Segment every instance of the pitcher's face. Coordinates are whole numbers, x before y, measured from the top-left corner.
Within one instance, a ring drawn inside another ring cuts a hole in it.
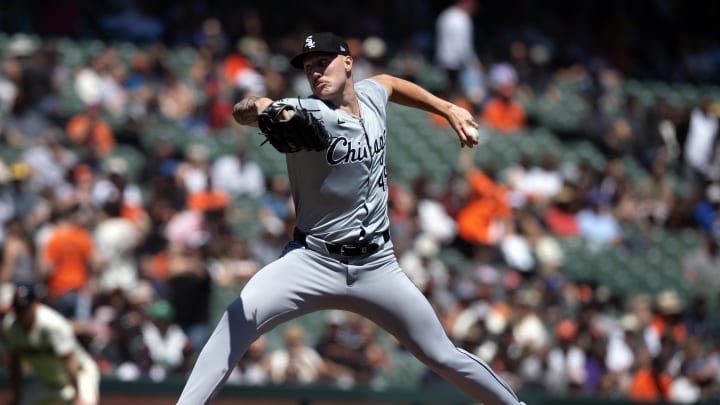
[[[304,60],[304,69],[313,94],[319,98],[325,100],[330,100],[341,94],[350,75],[352,67],[352,57],[341,55],[322,53],[308,55]]]

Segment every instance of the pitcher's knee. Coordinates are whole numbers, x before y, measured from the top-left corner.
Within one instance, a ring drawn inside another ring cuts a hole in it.
[[[443,369],[453,369],[453,358],[458,353],[436,350],[424,350],[414,354],[418,360],[425,364],[428,367],[437,372]]]
[[[226,308],[227,315],[230,321],[234,323],[240,323],[246,326],[254,325],[256,328],[257,324],[255,317],[256,312],[257,314],[257,309],[248,308],[245,300],[241,298],[236,298],[233,302],[229,304]]]
[[[242,299],[241,298],[237,298],[226,307],[226,311],[228,312],[228,315],[233,316],[243,315],[244,317],[244,303]]]

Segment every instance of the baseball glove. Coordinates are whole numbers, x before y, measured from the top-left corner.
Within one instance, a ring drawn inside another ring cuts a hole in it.
[[[279,101],[274,101],[258,115],[258,126],[267,139],[263,143],[269,142],[277,150],[282,153],[294,153],[302,150],[311,151],[322,151],[329,145],[330,137],[322,122],[309,111],[301,106],[296,107]]]

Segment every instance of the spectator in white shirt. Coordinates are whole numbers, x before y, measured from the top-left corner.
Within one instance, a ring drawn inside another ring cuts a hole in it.
[[[153,365],[150,371],[150,377],[154,380],[164,380],[167,374],[183,372],[188,365],[187,361],[192,350],[191,343],[188,337],[174,321],[175,312],[173,307],[168,301],[158,300],[151,305],[148,312],[149,318],[142,326],[142,335],[144,343],[149,352]]]
[[[224,190],[232,196],[238,196],[261,197],[265,192],[265,186],[266,180],[261,168],[256,162],[248,158],[245,150],[240,150],[234,154],[229,154],[219,157],[212,165],[210,174],[213,182],[217,188]]]
[[[706,98],[701,101],[699,105],[692,110],[690,118],[686,141],[684,147],[684,157],[686,165],[691,171],[694,179],[703,179],[706,174],[706,171],[711,161],[718,130],[718,118],[710,109],[711,101]]]
[[[442,11],[436,20],[436,57],[438,64],[445,70],[447,77],[446,94],[450,97],[460,95],[460,75],[467,69],[480,69],[480,62],[475,50],[473,17],[477,10],[478,6],[477,0],[457,0],[454,4]]]
[[[93,232],[96,250],[101,263],[100,277],[100,292],[108,292],[118,288],[128,293],[138,286],[138,266],[133,253],[143,238],[138,227],[131,221],[122,216],[122,203],[118,200],[105,202],[103,209],[104,216]]]

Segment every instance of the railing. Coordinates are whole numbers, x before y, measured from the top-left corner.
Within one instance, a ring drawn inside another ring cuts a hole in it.
[[[449,389],[423,389],[419,390],[395,389],[372,390],[363,388],[347,389],[319,386],[300,387],[296,386],[245,386],[225,385],[214,404],[230,404],[237,403],[259,405],[314,405],[345,404],[406,405],[468,405],[476,403],[458,391]],[[111,378],[103,378],[101,385],[101,404],[128,404],[130,400],[133,405],[158,404],[173,404],[182,389],[182,381],[174,380],[159,382],[144,379],[133,381],[122,381]],[[636,405],[640,403],[621,398],[600,398],[596,396],[566,396],[543,392],[520,391],[519,396],[529,405]],[[8,383],[7,375],[3,371],[0,375],[0,399],[4,399],[7,393]],[[719,404],[716,400],[694,404],[699,405]],[[655,404],[670,404],[666,402],[656,402]]]

